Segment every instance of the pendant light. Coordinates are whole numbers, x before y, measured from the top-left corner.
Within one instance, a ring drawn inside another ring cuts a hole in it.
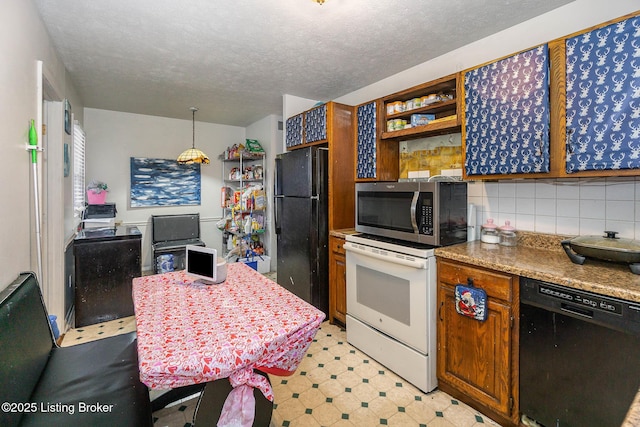
[[[177,162],[181,164],[187,164],[200,163],[209,164],[210,161],[207,155],[200,150],[195,148],[195,113],[199,109],[195,107],[189,107],[192,112],[193,133],[192,148],[186,150],[181,153],[177,158]]]

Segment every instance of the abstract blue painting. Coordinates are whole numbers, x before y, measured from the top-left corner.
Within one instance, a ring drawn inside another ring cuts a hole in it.
[[[175,160],[142,158],[130,157],[131,186],[130,193],[130,207],[174,206],[183,205],[201,205],[201,181],[200,164],[182,165]]]

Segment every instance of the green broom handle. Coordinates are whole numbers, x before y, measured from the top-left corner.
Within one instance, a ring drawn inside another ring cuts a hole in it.
[[[35,127],[34,121],[32,118],[29,133],[29,144],[32,146],[37,146],[38,142],[37,133]],[[31,151],[31,155],[32,163],[37,163],[37,149],[34,147]]]

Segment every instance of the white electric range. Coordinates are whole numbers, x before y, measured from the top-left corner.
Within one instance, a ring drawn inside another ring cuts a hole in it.
[[[422,245],[367,235],[347,235],[345,244],[347,269],[347,341],[425,392],[431,391],[437,387],[436,370],[436,264],[433,246]]]

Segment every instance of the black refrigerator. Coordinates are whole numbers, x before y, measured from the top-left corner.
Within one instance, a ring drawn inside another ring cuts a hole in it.
[[[276,157],[275,196],[275,230],[277,237],[277,282],[286,289],[328,314],[328,152],[326,148],[314,146],[285,153]]]

